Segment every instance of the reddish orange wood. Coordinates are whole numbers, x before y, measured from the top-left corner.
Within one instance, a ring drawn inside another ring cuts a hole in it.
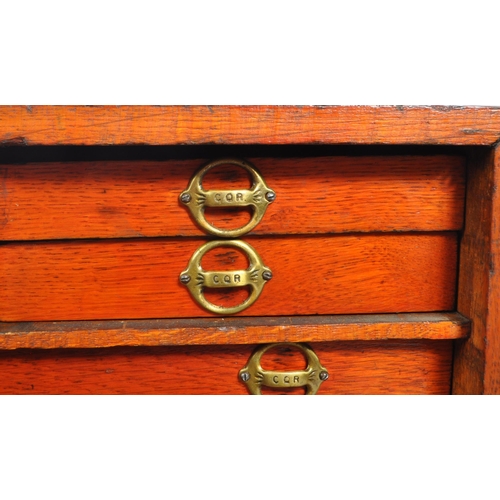
[[[457,235],[452,233],[391,234],[288,238],[247,238],[274,275],[255,304],[240,314],[244,316],[314,314],[353,314],[399,312],[443,311],[454,310],[457,249]],[[11,243],[0,246],[0,273],[2,280],[0,291],[0,320],[5,321],[41,321],[186,317],[211,315],[199,307],[179,280],[179,275],[185,268],[191,255],[203,242],[197,239],[173,240],[153,239],[91,242]],[[225,270],[246,268],[244,261],[233,249],[216,249],[202,264],[206,270]],[[222,297],[211,293],[210,300],[218,301],[231,294],[223,291]]]
[[[290,342],[303,342],[363,340],[412,339],[456,339],[466,337],[470,330],[470,321],[456,313],[416,313],[408,314],[276,317],[250,318],[221,318],[157,320],[100,321],[33,323],[0,323],[0,349],[39,348],[49,349],[60,348],[90,348],[120,346],[143,346],[239,344]]]
[[[500,394],[500,315],[500,255],[497,244],[500,240],[500,196],[499,192],[500,166],[500,150],[498,147],[490,151],[477,153],[471,157],[468,179],[466,223],[461,245],[458,310],[473,320],[471,337],[466,341],[457,344],[455,356],[453,391],[458,394]]]
[[[254,234],[277,234],[379,231],[423,231],[460,230],[463,222],[465,161],[463,157],[437,156],[397,156],[393,157],[347,157],[291,159],[251,159],[277,194],[276,201],[270,204],[262,221],[254,230]],[[91,238],[196,235],[203,234],[178,199],[194,173],[204,164],[203,160],[155,162],[83,162],[0,166],[0,239],[7,240]],[[222,210],[215,215],[211,212],[206,215],[216,226],[228,228],[242,227],[248,220],[247,212],[233,212]],[[218,169],[217,187],[225,189],[247,189],[248,180],[235,174],[244,170]],[[214,182],[207,179],[204,189],[213,189]]]
[[[181,144],[370,144],[438,144],[461,145],[493,145],[500,137],[500,108],[373,106],[129,106],[2,106],[0,110],[0,145],[124,145],[141,144],[158,145]]]
[[[238,377],[238,372],[246,363],[252,351],[252,346],[205,346],[197,347],[118,348],[83,350],[22,350],[10,352],[0,352],[0,394],[247,394],[246,388]],[[321,362],[329,370],[330,378],[322,384],[319,394],[448,394],[450,390],[452,347],[452,341],[390,341],[380,342],[361,341],[311,344]],[[281,366],[285,371],[294,368],[297,362],[288,355],[287,349],[281,349],[263,358],[263,367]]]

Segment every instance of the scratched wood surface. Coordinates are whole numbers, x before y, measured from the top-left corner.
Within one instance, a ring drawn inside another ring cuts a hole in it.
[[[459,273],[458,310],[472,320],[471,336],[465,341],[457,343],[455,355],[453,392],[459,394],[500,394],[500,314],[500,255],[498,249],[500,238],[500,196],[499,192],[500,174],[500,151],[498,147],[488,151],[477,152],[470,157],[468,178],[466,223],[461,243],[461,253]]]
[[[155,106],[1,106],[0,111],[0,145],[88,145],[259,144],[429,144],[456,145],[491,145],[500,139],[500,108],[432,106],[428,107],[394,106]]]
[[[223,346],[134,348],[30,350],[4,351],[0,353],[0,394],[247,394],[246,386],[238,379],[239,370],[245,366],[253,350],[253,346],[228,346]],[[318,394],[448,394],[450,389],[452,350],[452,341],[363,341],[310,344],[331,376],[322,384]],[[286,346],[265,355],[262,360],[263,368],[290,371],[296,368],[301,369],[293,350]]]
[[[302,342],[405,339],[456,339],[466,337],[470,331],[470,321],[457,313],[408,313],[402,314],[322,316],[259,317],[253,318],[211,318],[159,320],[44,322],[0,323],[0,349],[39,348],[49,349],[60,348],[91,348],[121,346],[151,346],[272,343],[281,342]]]
[[[274,274],[257,301],[239,315],[252,316],[452,311],[455,306],[457,255],[457,233],[389,233],[314,237],[246,238]],[[14,243],[0,245],[0,273],[2,277],[0,292],[0,321],[37,321],[160,318],[212,316],[196,304],[179,278],[191,256],[204,241],[196,239],[155,239],[146,240],[122,240]],[[223,247],[209,252],[202,261],[203,269],[218,271],[247,269],[247,259],[237,250]],[[227,306],[241,303],[247,296],[246,288],[226,289],[206,288],[205,295],[212,302]]]
[[[458,156],[398,156],[394,157],[347,157],[292,159],[257,158],[250,161],[259,169],[267,183],[277,194],[276,200],[269,205],[263,219],[252,232],[256,234],[302,234],[338,232],[458,230],[462,229],[465,191],[465,158]],[[144,236],[195,236],[203,233],[178,198],[195,172],[206,162],[201,160],[154,162],[74,162],[0,166],[0,239],[7,240],[139,237]],[[241,168],[226,165],[208,173],[204,182],[204,189],[249,189],[249,179]],[[249,219],[249,210],[210,209],[206,213],[207,220],[223,229],[242,227]]]

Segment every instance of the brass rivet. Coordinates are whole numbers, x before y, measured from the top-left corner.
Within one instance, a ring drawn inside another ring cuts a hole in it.
[[[263,279],[267,281],[271,280],[273,276],[271,271],[264,271],[262,275]]]

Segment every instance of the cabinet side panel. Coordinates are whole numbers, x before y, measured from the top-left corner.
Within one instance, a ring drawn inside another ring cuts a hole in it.
[[[458,311],[472,320],[472,328],[470,338],[463,341],[457,341],[454,360],[453,392],[457,394],[500,394],[500,338],[498,334],[500,330],[500,246],[500,192],[498,191],[500,171],[500,151],[498,147],[492,150],[475,152],[471,155],[468,170],[465,228],[461,244],[460,256],[458,296]]]

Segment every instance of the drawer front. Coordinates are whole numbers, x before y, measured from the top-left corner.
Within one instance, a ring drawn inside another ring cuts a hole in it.
[[[241,313],[246,316],[412,312],[453,310],[455,301],[457,254],[457,233],[431,233],[414,235],[400,234],[287,238],[247,238],[273,273],[256,303]],[[179,281],[179,275],[185,269],[192,254],[204,240],[154,240],[133,241],[9,243],[0,247],[0,272],[3,278],[0,293],[0,321],[40,321],[214,316],[201,308]],[[213,256],[203,267],[215,270],[245,269],[248,265],[234,249],[213,250]],[[245,290],[212,290],[204,291],[210,301],[227,307],[242,302],[247,294]]]
[[[5,394],[248,394],[246,386],[238,377],[239,370],[245,366],[255,346],[220,346],[144,347],[129,348],[93,349],[20,350],[12,352],[0,352],[0,367],[5,376],[0,378],[0,393]],[[359,341],[318,343],[311,346],[329,373],[329,378],[321,384],[318,394],[446,394],[450,392],[452,349],[452,341],[413,340],[409,341]],[[269,353],[262,361],[263,369],[289,371],[304,368],[304,360],[287,345]],[[263,388],[263,394],[299,394],[304,392],[302,388],[277,390]]]
[[[251,234],[270,235],[397,231],[434,231],[461,230],[463,222],[465,179],[465,161],[461,156],[395,156],[391,157],[337,157],[294,159],[255,158],[251,161],[277,196]],[[207,160],[171,161],[159,162],[91,162],[39,163],[23,165],[0,165],[0,240],[36,240],[90,238],[127,238],[173,236],[199,236],[203,234],[179,199],[179,194],[186,189],[191,178]],[[224,166],[208,173],[203,182],[204,188],[235,190],[249,187],[249,178],[241,168]],[[249,218],[246,210],[213,210],[207,211],[207,218],[216,225],[228,228],[240,227]]]

